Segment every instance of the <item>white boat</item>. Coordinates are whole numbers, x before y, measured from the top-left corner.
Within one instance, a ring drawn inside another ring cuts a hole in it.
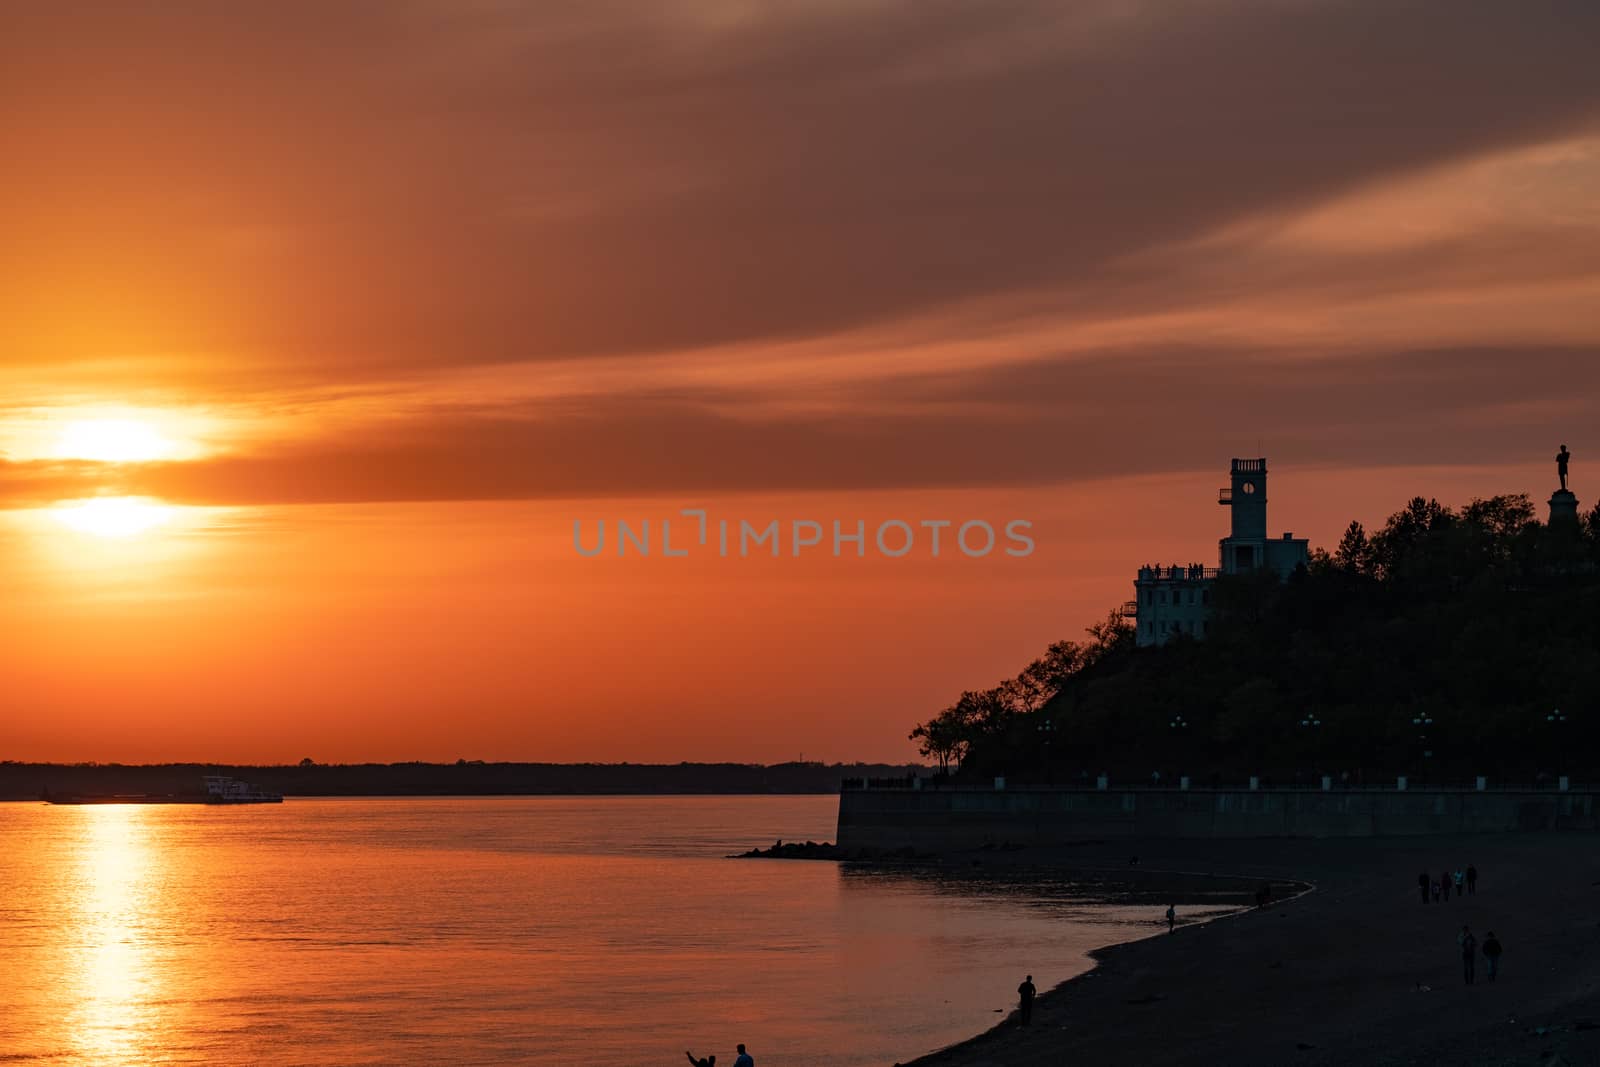
[[[226,776],[214,775],[206,775],[204,779],[206,789],[205,802],[211,804],[238,804],[281,803],[283,798],[282,794],[261,789],[241,780]]]

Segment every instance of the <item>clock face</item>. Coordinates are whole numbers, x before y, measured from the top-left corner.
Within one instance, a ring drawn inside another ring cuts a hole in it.
[[[1240,487],[1245,494],[1252,494],[1256,492],[1256,485],[1250,482],[1246,482]]]

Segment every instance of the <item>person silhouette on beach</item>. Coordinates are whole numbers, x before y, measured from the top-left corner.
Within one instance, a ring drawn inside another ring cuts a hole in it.
[[[1475,895],[1478,876],[1478,872],[1474,865],[1470,864],[1466,867],[1465,876],[1467,891],[1468,895]]]
[[[1461,951],[1464,981],[1468,985],[1474,984],[1475,956],[1477,949],[1476,937],[1471,932],[1469,926],[1464,924],[1458,937],[1458,945]]]
[[[686,1056],[694,1067],[715,1067],[716,1059],[715,1054],[704,1058],[696,1058],[692,1053],[686,1051]]]
[[[1568,485],[1569,463],[1571,454],[1568,450],[1567,445],[1563,444],[1556,458],[1561,491],[1568,491]]]
[[[1491,929],[1481,947],[1486,959],[1488,981],[1494,983],[1498,972],[1499,962],[1503,949],[1495,933]]]
[[[1175,905],[1170,904],[1165,914],[1169,929],[1169,934],[1173,932],[1175,928]]]
[[[1025,981],[1017,988],[1020,1000],[1019,1007],[1019,1024],[1023,1026],[1030,1025],[1036,989],[1034,985],[1031,974],[1025,977]]]
[[[1430,877],[1425,871],[1418,875],[1417,881],[1422,903],[1429,904]]]
[[[736,1046],[736,1050],[738,1054],[733,1067],[755,1067],[753,1058],[747,1053],[745,1045],[741,1043]]]

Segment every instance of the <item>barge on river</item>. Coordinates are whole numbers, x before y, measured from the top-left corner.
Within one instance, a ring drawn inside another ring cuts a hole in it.
[[[226,776],[204,775],[204,791],[160,794],[102,794],[54,793],[47,789],[40,795],[43,801],[54,804],[196,804],[225,805],[279,803],[283,801],[283,794],[262,789],[244,781]]]

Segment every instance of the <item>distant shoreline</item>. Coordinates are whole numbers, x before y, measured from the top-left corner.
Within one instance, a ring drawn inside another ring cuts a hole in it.
[[[227,775],[291,797],[543,796],[752,795],[836,795],[844,777],[898,777],[922,769],[911,765],[794,763],[769,764],[705,763],[635,764],[487,762],[248,765],[196,763],[150,764],[64,764],[0,761],[0,800],[36,800],[44,792],[94,794],[136,793],[161,794],[193,790],[205,775]]]
[[[722,797],[825,797],[833,794],[818,790],[796,791],[769,791],[750,791],[693,792],[683,791],[612,791],[433,793],[284,793],[285,800],[365,800],[402,799],[457,800],[594,798],[598,799],[661,798],[700,799]],[[0,795],[0,804],[44,803],[42,796]],[[747,858],[741,854],[727,858]]]

